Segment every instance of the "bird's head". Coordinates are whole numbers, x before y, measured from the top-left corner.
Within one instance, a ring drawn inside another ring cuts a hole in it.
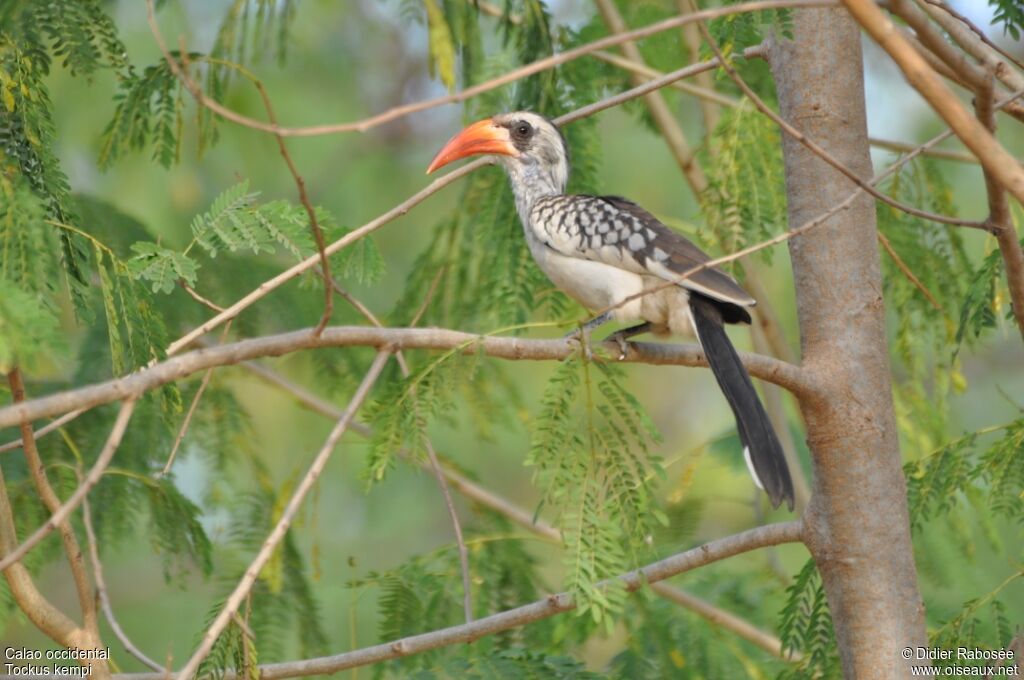
[[[498,115],[472,124],[456,135],[439,151],[428,168],[428,174],[458,159],[478,155],[494,155],[505,167],[513,179],[528,182],[540,181],[548,184],[559,193],[563,192],[568,179],[569,165],[567,145],[558,128],[550,120],[531,112],[512,112]]]

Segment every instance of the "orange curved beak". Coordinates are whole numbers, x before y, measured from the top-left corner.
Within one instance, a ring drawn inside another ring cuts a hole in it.
[[[520,153],[511,142],[507,129],[494,123],[492,119],[484,119],[467,127],[451,139],[447,143],[438,153],[430,164],[426,172],[429,174],[442,167],[452,162],[466,157],[475,155],[496,154],[515,156]]]

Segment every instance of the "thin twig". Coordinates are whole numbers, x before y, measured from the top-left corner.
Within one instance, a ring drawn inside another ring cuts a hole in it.
[[[591,56],[629,72],[645,80],[661,77],[664,73],[643,63],[608,52],[598,51]],[[675,89],[698,98],[703,102],[709,102],[719,105],[734,107],[739,103],[733,98],[708,88],[687,83],[679,80],[669,86]]]
[[[179,279],[177,283],[189,295],[195,300],[204,306],[216,312],[223,312],[224,308],[218,305],[201,295],[183,279]]]
[[[667,86],[712,103],[733,108],[740,104],[740,100],[704,87],[694,86],[681,81],[676,81]],[[638,63],[614,54],[599,51],[592,55],[597,58],[619,67],[633,72],[648,80],[664,78],[666,74],[645,64]],[[970,154],[949,149],[926,149],[923,155],[956,162],[978,164],[977,158]],[[869,143],[874,147],[901,152],[909,152],[918,148],[917,144],[869,136]],[[702,76],[718,64],[716,59],[705,63],[709,65],[709,69],[695,75]],[[756,57],[759,50],[751,50],[743,55],[746,59]]]
[[[710,98],[701,97],[700,103],[706,136],[709,141],[718,124],[720,113],[718,105],[720,103]],[[681,28],[682,41],[690,62],[700,61],[700,35],[694,24],[687,24]],[[676,6],[680,14],[688,14],[700,11],[694,0],[677,0]],[[715,80],[713,75],[708,73],[698,75],[697,81],[700,88],[715,92]]]
[[[856,185],[876,198],[906,213],[936,222],[958,226],[988,230],[986,223],[970,221],[922,210],[899,201],[876,189],[870,182],[866,181],[814,141],[809,138],[776,113],[754,92],[739,74],[731,63],[726,60],[717,42],[702,21],[697,25],[711,49],[722,62],[722,66],[733,81],[760,112],[769,118],[787,134],[796,140],[852,181]]]
[[[689,144],[681,127],[676,121],[660,91],[653,91],[643,97],[648,112],[681,170],[695,197],[699,199],[702,193],[707,189],[708,183],[702,168]],[[594,0],[598,10],[612,35],[622,35],[629,31],[613,0]],[[619,46],[622,51],[632,62],[643,64],[643,57],[634,41],[625,41]],[[644,77],[631,71],[630,78],[635,87],[644,83]]]
[[[36,430],[33,430],[33,436],[38,439],[52,432],[57,430],[64,425],[72,421],[84,413],[84,410],[75,410],[62,415],[46,425]],[[23,437],[0,445],[0,453],[11,451],[22,447],[24,442]]]
[[[630,40],[637,40],[699,20],[711,20],[719,17],[772,9],[837,6],[839,0],[758,0],[739,5],[708,9],[697,13],[670,18],[617,36],[609,36],[537,61],[450,95],[398,106],[364,119],[347,123],[299,127],[285,127],[266,123],[240,114],[207,97],[200,87],[186,74],[182,74],[180,64],[172,58],[168,63],[170,68],[182,81],[197,103],[233,122],[250,128],[284,136],[311,136],[349,132],[362,132],[404,116],[446,104],[459,103],[475,96],[602,49],[614,46]],[[163,54],[170,54],[155,18],[153,0],[147,0],[148,22],[152,33]]]
[[[889,240],[881,231],[877,231],[877,236],[878,240],[900,270],[911,282],[927,299],[934,309],[941,311],[942,307],[931,293],[894,249]]]
[[[940,159],[963,163],[978,164],[978,160],[972,155],[954,150],[942,149],[931,149],[923,154],[929,156]],[[889,140],[873,137],[869,137],[869,142],[872,146],[888,150],[899,152],[907,152],[912,151],[917,148],[916,144],[893,140]]]
[[[164,670],[162,666],[154,661],[138,648],[131,640],[120,625],[114,613],[105,579],[103,566],[100,558],[97,537],[93,526],[91,513],[88,498],[84,497],[82,502],[83,520],[96,588],[96,593],[104,616],[109,626],[128,653],[150,669],[160,672]],[[80,485],[82,481],[81,469],[75,469]]]
[[[323,313],[319,322],[315,328],[318,335],[328,324],[333,312],[333,293],[330,284],[332,280],[329,259],[326,254],[324,234],[318,220],[315,209],[310,200],[307,192],[305,180],[298,171],[283,136],[279,132],[274,135],[281,153],[297,187],[299,198],[308,215],[309,223],[320,258],[320,268],[324,285],[325,300]],[[253,82],[259,93],[266,111],[268,119],[273,126],[278,127],[278,122],[273,106],[262,81],[254,78]]]
[[[103,448],[83,482],[65,502],[51,515],[49,519],[22,543],[7,553],[0,561],[0,571],[3,571],[19,560],[45,537],[68,518],[100,479],[118,447],[126,429],[136,402],[136,396],[125,397],[124,400]]]
[[[469,555],[460,522],[444,472],[431,440],[424,435],[424,446],[430,466],[441,492],[455,535],[462,578],[463,592],[464,618],[467,623],[473,621],[472,592],[472,582],[469,561]],[[435,276],[420,306],[410,322],[409,327],[415,327],[433,299],[444,271],[442,267]],[[400,352],[402,359],[400,367],[405,378],[410,377],[410,370],[403,356]],[[414,398],[414,417],[419,418],[419,403]],[[415,397],[416,389],[413,385],[412,393]]]
[[[380,350],[350,401],[348,406],[327,438],[304,477],[294,492],[277,522],[232,593],[227,599],[220,612],[205,632],[198,647],[177,675],[178,680],[191,680],[194,674],[251,590],[263,568],[270,559],[275,549],[287,532],[307,493],[312,489],[341,437],[347,429],[379,376],[391,352],[387,350]]]
[[[164,467],[157,476],[162,477],[169,473],[181,444],[186,435],[199,403],[212,377],[214,369],[212,367],[206,371],[192,400],[180,427]],[[231,325],[230,320],[224,327],[220,341],[222,345],[226,341]]]
[[[342,670],[408,656],[461,643],[470,643],[483,637],[545,619],[574,609],[576,605],[571,595],[565,592],[549,595],[541,600],[464,624],[411,636],[338,655],[265,665],[259,668],[259,678],[266,680],[335,673]],[[763,526],[730,536],[714,540],[612,579],[599,583],[597,587],[610,587],[614,581],[631,593],[645,586],[709,564],[765,547],[802,541],[803,526],[800,520]],[[159,680],[164,676],[153,673],[135,673],[121,675],[118,680]],[[181,680],[192,677],[187,666],[176,675]],[[224,680],[233,680],[239,676],[229,669],[223,676]]]

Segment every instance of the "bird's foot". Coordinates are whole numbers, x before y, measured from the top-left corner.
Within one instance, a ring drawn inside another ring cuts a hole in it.
[[[638,325],[620,330],[613,333],[606,338],[604,342],[614,342],[618,345],[619,351],[618,361],[624,360],[628,354],[629,348],[628,339],[634,336],[648,331],[652,326],[650,322],[645,322]]]
[[[608,336],[605,340],[605,342],[615,342],[620,350],[616,361],[623,361],[627,355],[629,347],[628,348],[629,343],[625,336],[619,331]]]

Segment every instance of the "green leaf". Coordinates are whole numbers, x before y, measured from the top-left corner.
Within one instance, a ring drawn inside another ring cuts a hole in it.
[[[248,250],[254,253],[275,252],[275,246],[281,246],[297,259],[303,259],[316,251],[309,225],[309,216],[304,208],[283,200],[278,200],[262,204],[258,203],[259,192],[250,192],[247,179],[221,193],[213,202],[209,211],[195,217],[192,223],[192,232],[197,243],[212,257],[225,250],[233,251]],[[330,225],[333,219],[326,210],[317,207],[317,220],[323,225]]]
[[[580,615],[589,614],[595,624],[612,625],[611,614],[620,612],[625,594],[616,580],[609,585],[598,584],[635,565],[638,555],[644,551],[654,526],[660,523],[653,492],[661,461],[647,453],[648,442],[660,437],[639,402],[621,386],[621,373],[616,367],[588,362],[575,356],[562,363],[552,377],[542,399],[540,413],[535,424],[526,464],[535,468],[534,480],[541,488],[544,505],[552,509],[565,542],[566,585],[576,596]]]
[[[429,66],[431,75],[437,74],[449,91],[453,91],[456,83],[455,76],[455,48],[453,43],[452,34],[446,18],[439,5],[437,0],[423,0],[427,16],[429,51],[430,55]]]
[[[133,278],[151,281],[153,292],[171,293],[179,279],[183,280],[190,286],[195,286],[198,264],[186,255],[148,242],[137,242],[130,247],[137,254],[125,262]]]
[[[1024,30],[1024,9],[1017,0],[988,0],[989,6],[995,9],[992,21],[992,25],[1003,24],[1004,33],[1008,33],[1016,41],[1020,40],[1022,30]]]
[[[817,567],[813,559],[809,559],[794,580],[793,584],[787,588],[787,600],[780,614],[779,630],[784,653],[795,651],[802,653],[803,658],[780,678],[802,678],[811,677],[840,678],[838,653],[831,615]]]
[[[162,557],[165,579],[171,580],[176,563],[186,557],[199,567],[201,573],[208,576],[213,570],[212,545],[200,522],[201,509],[179,491],[170,478],[165,477],[154,480],[147,480],[145,485],[149,506],[150,527],[147,533],[154,551]]]
[[[354,281],[361,285],[372,285],[378,282],[386,270],[386,263],[375,242],[370,236],[366,236],[336,253],[332,258],[332,272],[337,271],[343,278]],[[340,227],[331,231],[331,241],[336,240],[350,231]]]
[[[737,108],[725,111],[711,138],[710,147],[715,148],[715,155],[709,155],[708,189],[700,196],[702,210],[709,229],[701,234],[707,244],[722,252],[731,253],[771,237],[787,228],[788,217],[780,136],[776,126],[748,103]],[[764,249],[761,255],[767,263],[771,261],[771,249]]]

